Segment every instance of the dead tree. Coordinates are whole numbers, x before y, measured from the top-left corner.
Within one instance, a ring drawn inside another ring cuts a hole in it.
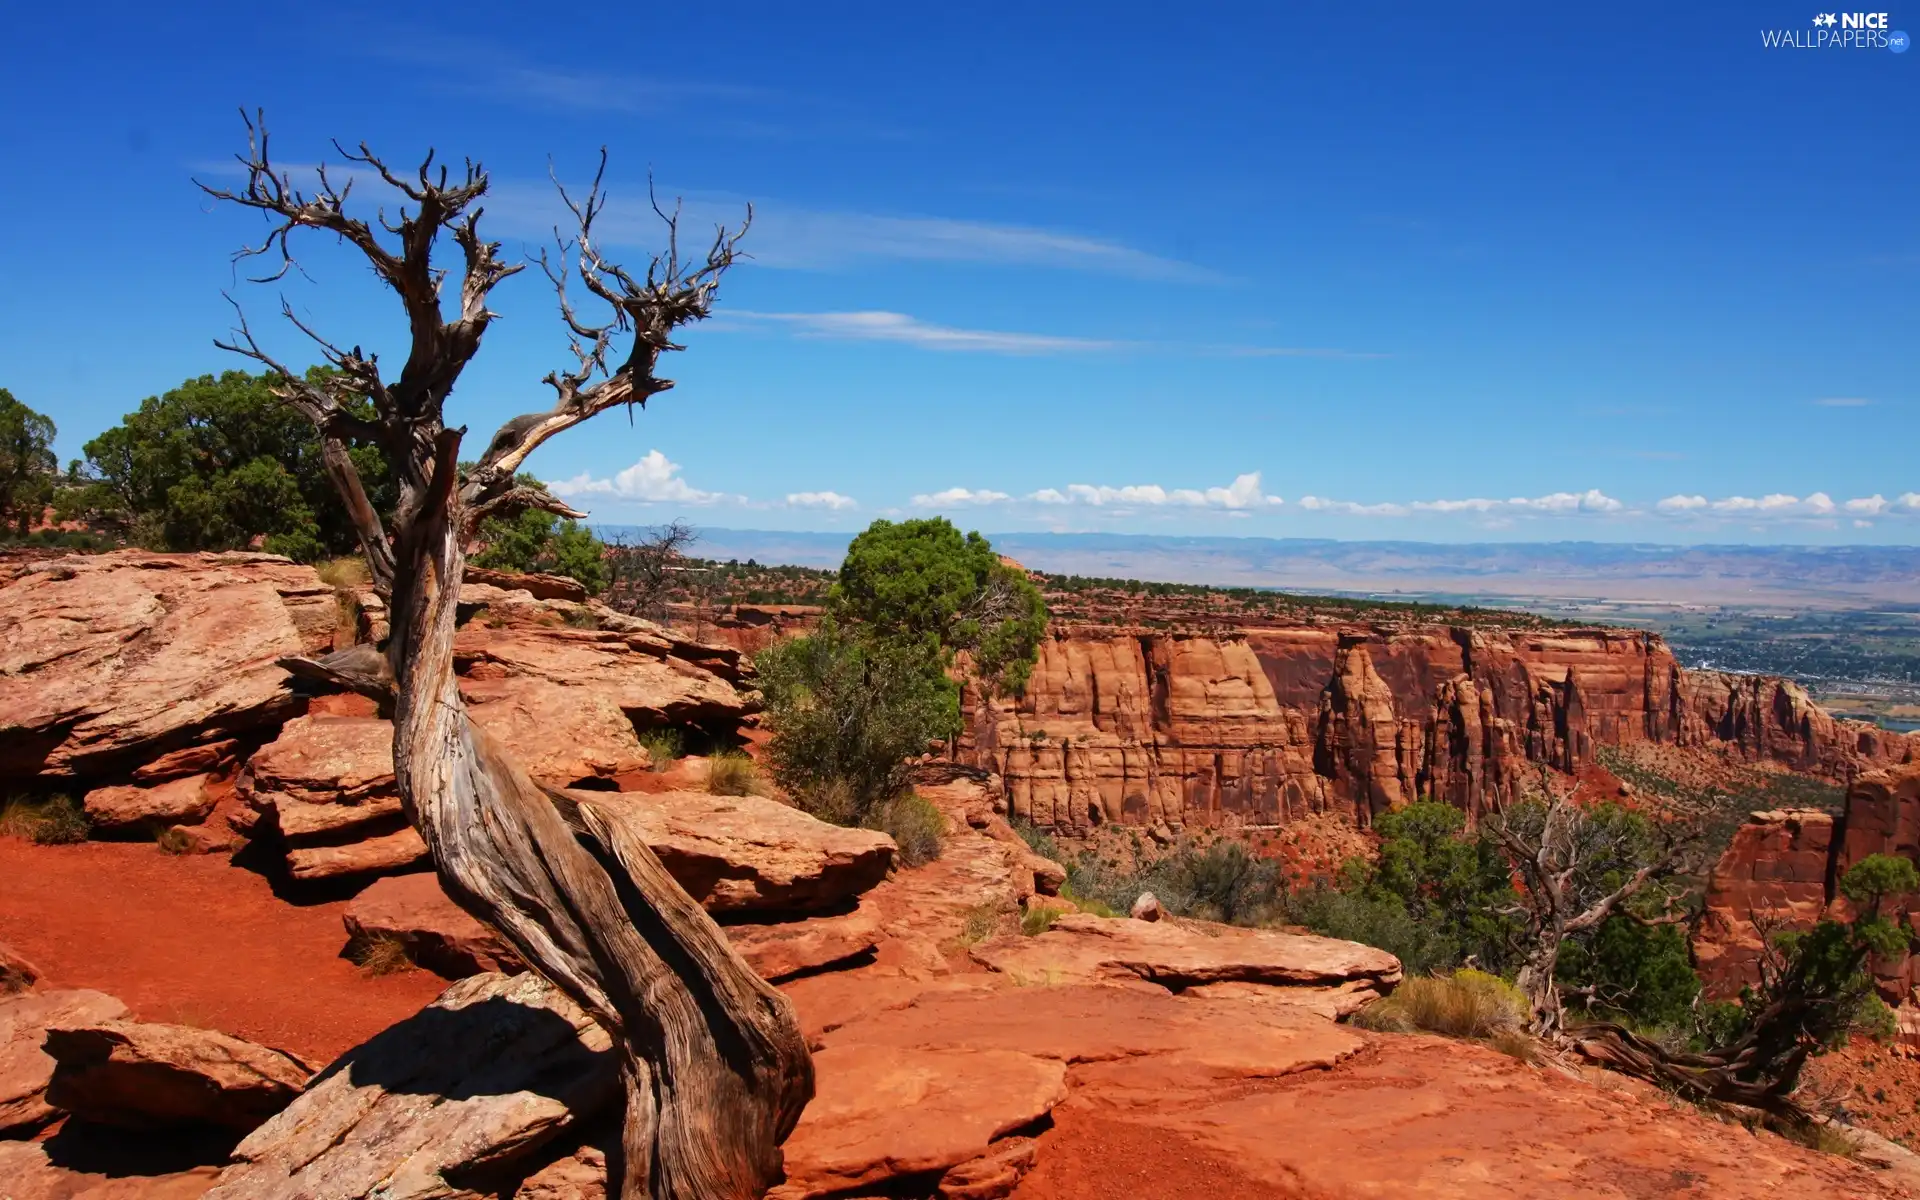
[[[487,306],[492,288],[518,271],[478,229],[489,178],[477,162],[452,174],[429,153],[415,173],[396,172],[366,147],[338,148],[356,172],[377,177],[404,197],[396,222],[379,213],[376,227],[346,211],[353,180],[336,184],[322,168],[316,192],[304,193],[270,164],[265,124],[249,120],[244,188],[203,187],[213,198],[262,212],[270,231],[236,258],[275,257],[275,280],[295,266],[290,237],[314,229],[355,247],[402,302],[410,335],[407,360],[391,380],[374,355],[330,343],[282,308],[336,370],[326,382],[313,384],[267,355],[241,317],[228,349],[258,361],[276,376],[278,394],[310,418],[320,433],[327,469],[355,522],[377,588],[389,597],[392,633],[383,658],[364,650],[293,668],[380,697],[393,714],[395,771],[406,814],[423,836],[446,892],[604,1025],[621,1051],[627,1099],[619,1196],[695,1199],[759,1196],[782,1177],[780,1146],[812,1095],[812,1066],[792,1007],[733,953],[721,931],[629,830],[539,785],[470,722],[461,702],[451,657],[466,543],[480,519],[530,506],[579,517],[547,494],[515,485],[515,473],[546,440],[614,407],[640,404],[674,385],[655,372],[677,329],[707,316],[742,231],[719,230],[701,259],[682,259],[675,213],[661,211],[668,245],[639,279],[605,257],[593,238],[606,159],[582,203],[562,191],[578,233],[542,264],[555,288],[577,365],[546,376],[556,402],[502,424],[464,477],[457,467],[464,428],[446,424],[443,406],[495,315]],[[389,524],[376,512],[347,452],[357,442],[384,446],[398,485],[399,502]],[[584,320],[567,294],[571,274],[611,312],[602,325]],[[457,269],[435,263],[444,233],[461,252]],[[455,310],[443,312],[443,287],[452,279]],[[372,419],[354,414],[357,397],[371,401]]]
[[[684,521],[675,520],[648,531],[636,540],[621,534],[609,540],[607,558],[613,579],[607,601],[622,612],[664,622],[673,577],[689,549],[698,539],[698,533]]]
[[[1486,819],[1520,876],[1520,901],[1512,911],[1525,921],[1517,984],[1534,1009],[1533,1031],[1538,1037],[1559,1038],[1564,1026],[1564,1001],[1556,976],[1561,950],[1568,938],[1596,929],[1615,913],[1626,913],[1626,903],[1653,885],[1677,873],[1689,841],[1685,830],[1667,825],[1658,826],[1659,845],[1648,855],[1622,843],[1628,834],[1596,823],[1576,801],[1577,789],[1563,793],[1549,786],[1537,829],[1516,822],[1512,811]],[[1671,912],[1640,920],[1677,921],[1680,915]],[[1600,882],[1612,866],[1618,881],[1610,886]]]

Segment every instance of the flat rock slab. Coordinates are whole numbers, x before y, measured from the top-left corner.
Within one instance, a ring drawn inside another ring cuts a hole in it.
[[[571,689],[586,687],[604,696],[632,721],[642,725],[735,722],[757,709],[757,699],[708,668],[688,660],[681,654],[723,654],[720,648],[699,647],[662,637],[655,625],[608,616],[631,630],[595,630],[521,625],[504,629],[475,621],[463,627],[455,641],[456,666],[462,675],[474,678],[514,678],[543,680]]]
[[[1065,1065],[1058,1061],[997,1049],[929,1050],[873,1045],[832,1046],[813,1055],[819,1089],[784,1148],[788,1181],[769,1193],[769,1200],[805,1200],[873,1186],[906,1176],[936,1175],[983,1156],[994,1141],[1040,1119],[1066,1096]]]
[[[48,1027],[66,1023],[115,1020],[127,1014],[126,1006],[114,997],[92,990],[35,991],[0,998],[0,1136],[18,1135],[48,1123],[60,1113],[46,1098],[46,1089],[53,1076],[56,1061],[42,1050]]]
[[[213,1167],[200,1167],[157,1174],[124,1175],[116,1172],[82,1171],[55,1163],[43,1142],[0,1141],[0,1198],[7,1200],[198,1200],[211,1185],[218,1171]]]
[[[1034,937],[1002,936],[973,949],[975,960],[1022,983],[1049,985],[1080,981],[1143,981],[1173,990],[1231,983],[1322,990],[1351,1010],[1390,990],[1401,978],[1400,962],[1390,954],[1364,945],[1329,938],[1197,923],[1103,918],[1078,913],[1060,918],[1048,931]]]
[[[313,1074],[308,1066],[290,1055],[221,1032],[172,1024],[114,1020],[83,1023],[64,1022],[48,1029],[44,1050],[57,1063],[46,1094],[49,1103],[82,1119],[123,1128],[148,1129],[182,1125],[211,1125],[243,1133],[255,1128],[288,1105]]]
[[[333,592],[309,567],[261,554],[162,554],[122,551],[97,555],[75,555],[32,565],[0,587],[0,776],[56,779],[117,773],[194,744],[227,741],[234,732],[276,724],[300,711],[277,657],[327,652],[338,613]]]
[[[427,847],[417,831],[410,826],[392,833],[337,845],[298,847],[287,851],[289,874],[297,881],[309,881],[348,876],[406,871],[424,865],[429,859]]]
[[[525,969],[518,957],[494,931],[464,911],[447,896],[435,873],[411,873],[380,879],[360,893],[347,907],[342,919],[350,939],[362,941],[389,937],[403,944],[411,961],[453,980],[486,972],[516,973]]]
[[[876,951],[882,935],[878,915],[862,908],[843,915],[824,916],[776,924],[727,925],[722,928],[730,944],[764,980],[777,983],[810,971],[820,970]]]
[[[419,1014],[390,1028],[329,1066],[296,1101],[241,1142],[209,1200],[464,1200],[486,1191],[488,1171],[507,1173],[560,1132],[619,1102],[618,1073],[607,1034],[538,976],[487,974],[458,982]]]
[[[576,791],[570,795],[610,820],[625,823],[650,847],[681,886],[711,912],[817,912],[842,906],[884,879],[894,859],[894,842],[882,833],[832,825],[775,801],[757,797],[724,797],[684,791],[653,794]]]
[[[208,788],[209,775],[197,775],[177,778],[152,786],[110,786],[87,792],[83,804],[86,814],[96,829],[111,833],[197,823],[205,819],[215,806],[218,797]]]

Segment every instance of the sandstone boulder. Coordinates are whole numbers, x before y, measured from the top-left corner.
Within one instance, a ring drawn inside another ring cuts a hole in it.
[[[722,928],[731,945],[762,979],[777,983],[804,973],[846,963],[875,952],[882,936],[880,919],[875,912],[862,908],[846,914],[822,916],[775,924],[730,924]]]
[[[508,977],[489,973],[455,983],[433,1004],[353,1050],[322,1072],[294,1102],[243,1140],[208,1198],[212,1200],[442,1200],[497,1194],[486,1181],[511,1176],[555,1136],[619,1102],[618,1072],[606,1033],[548,984],[531,974]]]
[[[715,666],[737,661],[737,655],[720,647],[702,647],[673,638],[655,626],[606,611],[595,619],[631,624],[632,630],[515,625],[504,628],[474,620],[461,630],[455,645],[456,669],[470,681],[539,680],[570,690],[561,694],[575,696],[582,687],[598,693],[640,727],[687,724],[731,727],[758,707],[753,694],[740,692],[726,676],[681,654],[708,654]]]
[[[91,990],[35,991],[0,998],[0,1137],[20,1135],[47,1123],[58,1115],[58,1110],[45,1096],[56,1063],[43,1049],[48,1027],[67,1023],[114,1020],[126,1016],[126,1006],[111,996]]]
[[[44,1049],[56,1064],[47,1092],[48,1103],[87,1121],[142,1130],[182,1125],[210,1125],[245,1133],[287,1106],[312,1074],[310,1068],[292,1056],[216,1031],[169,1024],[110,1020],[79,1024],[68,1021],[48,1028]]]
[[[113,786],[95,789],[85,795],[84,808],[95,829],[107,833],[120,833],[161,828],[177,824],[195,824],[205,819],[215,806],[216,798],[208,787],[209,775],[179,777],[150,787],[134,786]]]
[[[148,786],[191,775],[204,775],[223,770],[238,756],[242,744],[236,738],[192,746],[164,754],[136,768],[133,773],[133,781]]]
[[[887,1046],[853,1045],[823,1049],[814,1056],[818,1090],[784,1147],[788,1181],[769,1193],[769,1200],[808,1200],[863,1189],[904,1177],[938,1175],[985,1155],[994,1141],[1041,1118],[1066,1096],[1065,1063],[1012,1051],[992,1049],[926,1050]]]
[[[235,732],[273,726],[300,709],[276,658],[330,650],[337,611],[333,593],[310,568],[261,554],[156,554],[122,551],[98,555],[76,555],[30,565],[0,589],[0,775],[52,779],[120,774],[190,746],[228,741]]]
[[[1221,926],[1198,927],[1197,923],[1102,918],[1085,914],[1060,917],[1049,930],[1034,937],[1002,936],[973,948],[975,960],[1020,982],[1050,984],[1084,981],[1143,982],[1178,991],[1204,986],[1233,983],[1265,985],[1280,997],[1315,1006],[1328,1005],[1342,1016],[1391,991],[1401,978],[1400,963],[1392,955],[1360,944],[1315,936]]]
[[[893,861],[894,843],[883,833],[830,825],[794,808],[758,796],[726,797],[690,792],[647,794],[580,791],[569,794],[608,819],[625,823],[642,838],[688,893],[713,912],[773,911],[799,913],[830,910],[865,892],[885,877]]]
[[[1150,922],[1158,922],[1164,913],[1157,898],[1152,892],[1143,892],[1132,904],[1129,915],[1132,919]]]
[[[350,939],[362,942],[385,937],[403,943],[412,962],[454,980],[486,972],[514,973],[525,969],[516,955],[496,933],[457,906],[446,895],[435,873],[424,872],[381,878],[357,896],[342,916]]]
[[[1804,931],[1820,920],[1828,902],[1829,857],[1834,848],[1834,818],[1826,812],[1785,810],[1753,813],[1737,831],[1709,876],[1702,919],[1694,939],[1695,964],[1709,995],[1722,998],[1737,996],[1743,986],[1758,982],[1765,941],[1760,922],[1784,931]]]
[[[322,845],[294,848],[287,851],[287,864],[291,877],[297,881],[308,882],[345,876],[379,874],[410,870],[423,866],[430,860],[427,847],[417,831],[409,826],[392,833],[338,845]]]

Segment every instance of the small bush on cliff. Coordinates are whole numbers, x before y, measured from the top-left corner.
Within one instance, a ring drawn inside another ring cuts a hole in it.
[[[863,824],[910,788],[910,760],[926,753],[932,744],[959,731],[959,688],[946,675],[937,649],[924,642],[865,637],[831,620],[811,635],[775,643],[754,657],[772,732],[767,754],[775,778],[801,805],[825,819],[853,825]]]
[[[504,571],[560,575],[578,580],[591,595],[605,591],[612,579],[605,545],[587,527],[549,512],[531,508],[511,517],[484,520],[477,535],[484,548],[472,558],[473,565]],[[523,476],[524,481],[538,487],[538,481]]]
[[[885,638],[936,645],[943,656],[963,651],[969,659],[969,673],[990,692],[1017,694],[1024,690],[1049,618],[1043,598],[1022,571],[1004,564],[986,539],[976,532],[963,535],[944,517],[896,523],[879,519],[852,541],[829,599],[829,608],[842,623]]]
[[[908,867],[922,866],[940,857],[946,828],[946,818],[933,803],[913,792],[908,792],[885,803],[869,819],[869,826],[892,837],[898,848],[896,860]]]
[[[667,728],[657,728],[638,735],[638,741],[648,755],[650,768],[657,772],[666,772],[684,753],[684,738],[679,730]]]

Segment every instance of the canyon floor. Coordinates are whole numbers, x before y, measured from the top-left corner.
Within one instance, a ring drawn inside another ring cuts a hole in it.
[[[1024,1200],[1090,1200],[1118,1195],[1201,1200],[1220,1196],[1322,1198],[1375,1196],[1652,1197],[1903,1196],[1895,1181],[1858,1164],[1720,1121],[1618,1078],[1523,1063],[1482,1046],[1419,1036],[1374,1034],[1291,1014],[1271,1022],[1293,1048],[1252,1071],[1242,1062],[1248,1012],[1151,987],[1015,986],[953,951],[954,911],[927,899],[955,894],[982,859],[964,844],[959,854],[891,879],[879,903],[901,936],[873,963],[804,976],[786,985],[820,1051],[822,1105],[884,1080],[835,1076],[838,1067],[857,1072],[860,1046],[896,1044],[930,1056],[970,1045],[983,1063],[1017,1050],[1055,1056],[1065,1065],[1065,1098],[1017,1133],[1033,1139],[1032,1167],[1009,1194]],[[93,987],[123,998],[138,1018],[220,1028],[323,1063],[433,1000],[447,982],[420,969],[372,978],[341,957],[340,901],[295,906],[276,897],[264,878],[218,857],[170,857],[141,842],[41,846],[0,838],[0,938],[43,969],[42,987]],[[91,1157],[69,1131],[62,1166],[33,1189],[0,1194],[66,1200],[185,1200],[212,1186],[211,1166],[143,1178],[128,1162]],[[1169,1030],[1193,1013],[1204,1016],[1177,1050],[1168,1050]],[[980,1075],[980,1103],[991,1107],[999,1081]],[[925,915],[925,941],[896,918]],[[868,1131],[906,1136],[899,1121]],[[836,1195],[883,1194],[856,1186]]]

